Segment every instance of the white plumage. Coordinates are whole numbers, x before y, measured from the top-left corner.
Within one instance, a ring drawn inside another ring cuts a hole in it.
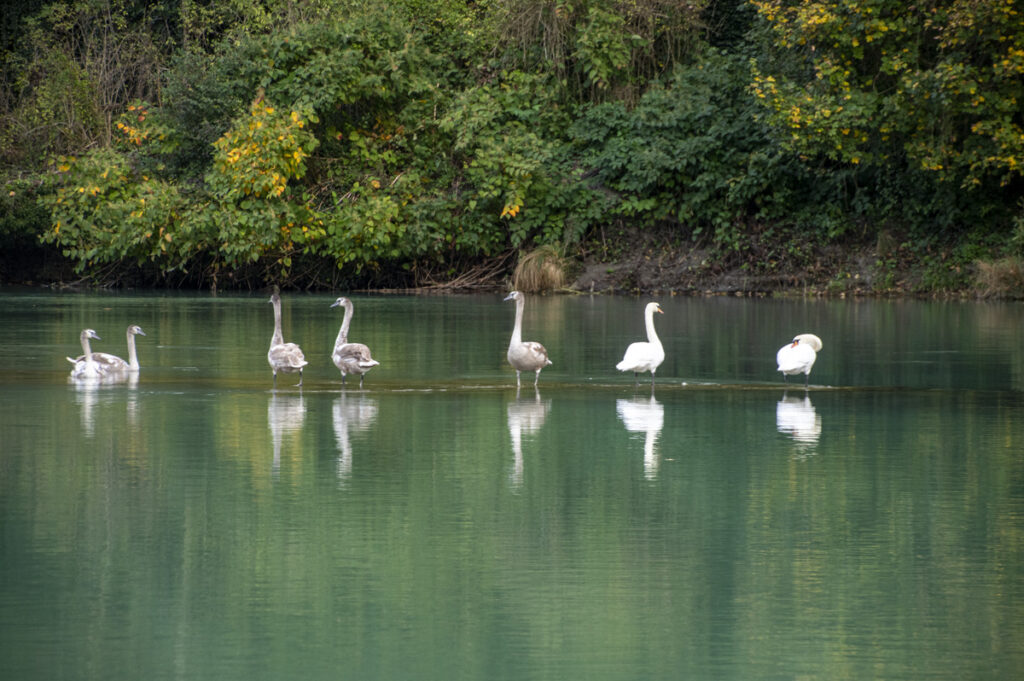
[[[513,291],[503,300],[515,300],[516,306],[515,323],[507,354],[507,360],[516,371],[517,379],[517,386],[521,386],[520,377],[520,371],[535,371],[535,386],[537,386],[541,370],[552,363],[548,357],[548,353],[544,346],[539,343],[528,341],[524,343],[521,339],[521,331],[525,297],[521,292]]]
[[[809,380],[809,374],[816,360],[817,352],[822,350],[822,340],[814,334],[801,334],[794,337],[792,342],[780,348],[777,354],[777,370],[782,372],[785,381],[787,375],[805,374],[805,388]]]
[[[362,388],[365,374],[380,363],[372,358],[370,349],[366,345],[359,343],[348,343],[347,338],[349,328],[354,311],[352,302],[344,297],[339,297],[330,307],[343,306],[345,310],[342,324],[338,334],[332,354],[332,361],[339,370],[344,384],[348,374],[358,374],[360,379],[360,388]]]
[[[80,340],[83,353],[81,362],[70,358],[66,358],[74,365],[70,375],[74,379],[100,378],[106,375],[95,360],[90,346],[89,339],[102,340],[93,329],[84,329],[80,334]]]
[[[655,312],[663,313],[658,303],[652,302],[645,305],[645,322],[648,342],[635,342],[628,346],[623,358],[615,367],[620,371],[633,371],[636,382],[638,373],[649,371],[652,377],[651,382],[653,391],[655,379],[655,372],[665,358],[664,350],[654,326],[653,316]]]
[[[296,387],[302,386],[302,368],[309,363],[304,358],[304,354],[297,344],[283,341],[281,317],[281,302],[278,294],[274,293],[270,300],[274,307],[275,327],[267,357],[274,376],[274,384],[276,388],[276,380],[278,371],[289,373],[299,372],[300,380]]]

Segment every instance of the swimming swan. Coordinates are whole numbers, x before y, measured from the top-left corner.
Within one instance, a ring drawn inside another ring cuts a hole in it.
[[[95,360],[89,343],[89,339],[102,340],[93,329],[84,329],[80,334],[80,338],[81,346],[83,351],[82,362],[68,358],[67,359],[75,365],[70,373],[72,379],[89,378],[99,378],[105,375]]]
[[[637,376],[639,372],[650,371],[652,376],[651,385],[653,391],[655,380],[655,371],[665,359],[664,350],[655,330],[653,318],[654,312],[663,313],[658,303],[652,302],[645,305],[645,322],[648,342],[635,342],[628,346],[623,358],[615,367],[620,371],[633,371],[635,380],[635,384],[639,384]]]
[[[276,380],[278,371],[289,373],[299,372],[300,380],[296,387],[302,387],[302,370],[308,363],[304,358],[303,352],[296,343],[285,343],[283,339],[281,319],[281,302],[278,293],[273,293],[270,300],[274,307],[275,326],[267,357],[274,376],[274,385],[276,389]]]
[[[348,374],[357,374],[361,377],[359,387],[362,388],[365,374],[380,363],[372,358],[370,349],[364,344],[347,342],[347,337],[353,313],[353,304],[348,298],[340,297],[331,305],[331,309],[341,305],[345,308],[344,317],[331,357],[335,365],[340,371],[344,385]]]
[[[515,323],[507,354],[508,363],[516,370],[517,380],[517,387],[521,386],[520,377],[520,371],[535,371],[535,385],[537,386],[541,370],[546,366],[552,364],[548,357],[548,353],[544,346],[536,342],[522,342],[521,337],[521,330],[525,296],[521,292],[513,291],[503,301],[514,300],[516,305]]]
[[[135,335],[146,335],[138,325],[132,325],[127,328],[126,334],[129,360],[127,362],[122,358],[108,353],[98,352],[92,353],[92,359],[97,364],[100,371],[103,375],[126,372],[138,372],[140,368],[137,357],[135,339]],[[68,360],[77,366],[85,362],[87,358],[83,355],[75,359],[68,358]]]
[[[822,340],[814,334],[801,334],[794,337],[792,342],[780,348],[777,354],[777,370],[782,372],[785,381],[787,375],[794,375],[802,373],[805,375],[805,389],[809,380],[809,374],[816,360],[816,354],[822,350]]]

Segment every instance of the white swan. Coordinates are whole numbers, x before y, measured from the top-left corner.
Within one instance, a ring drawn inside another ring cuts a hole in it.
[[[296,343],[285,343],[283,339],[281,317],[281,302],[278,293],[273,293],[270,300],[274,307],[275,326],[267,357],[274,376],[274,385],[276,389],[276,380],[278,371],[289,373],[299,372],[300,380],[296,387],[302,386],[302,370],[308,363],[305,359],[302,351]]]
[[[782,372],[785,381],[787,375],[795,375],[803,373],[805,377],[805,389],[809,380],[809,374],[816,360],[817,353],[822,350],[822,340],[814,334],[801,334],[794,337],[792,342],[780,348],[777,354],[777,370]]]
[[[96,352],[92,353],[92,360],[97,364],[98,368],[103,375],[118,373],[139,372],[140,368],[137,357],[135,339],[135,335],[146,335],[138,325],[131,325],[126,330],[128,353],[128,361],[110,353]],[[75,359],[67,358],[69,362],[74,363],[77,369],[79,364],[85,364],[86,358],[82,355]]]
[[[348,343],[347,338],[349,328],[353,314],[353,304],[348,298],[339,297],[330,307],[343,306],[345,310],[342,324],[334,346],[331,358],[341,374],[344,385],[348,374],[358,374],[360,378],[360,388],[362,388],[365,374],[380,363],[372,358],[370,349],[366,345],[358,343]]]
[[[634,373],[635,383],[638,383],[638,373],[647,371],[651,372],[651,385],[653,391],[656,370],[665,359],[664,350],[655,330],[653,318],[654,312],[663,313],[658,303],[652,302],[645,305],[645,322],[648,342],[635,342],[628,346],[623,358],[615,367],[620,371],[630,371]]]
[[[80,340],[83,354],[81,363],[68,357],[67,359],[75,365],[70,373],[72,379],[100,378],[104,376],[104,372],[94,358],[89,341],[91,339],[102,340],[93,329],[84,329],[80,334]]]
[[[503,301],[514,300],[516,304],[515,323],[507,354],[508,363],[516,370],[517,380],[517,387],[521,385],[520,378],[520,371],[535,371],[535,385],[537,386],[541,370],[552,363],[548,357],[548,353],[544,346],[539,343],[530,341],[523,342],[521,333],[523,312],[526,297],[521,292],[512,291]]]

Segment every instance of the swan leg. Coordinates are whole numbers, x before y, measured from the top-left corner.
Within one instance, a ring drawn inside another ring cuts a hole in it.
[[[635,370],[633,373],[634,373],[635,387],[638,387],[638,374]]]
[[[521,387],[520,372],[517,368],[516,372],[517,382],[517,389]]]
[[[300,380],[298,384],[296,384],[296,387],[301,387],[303,384],[303,373],[301,368],[300,371]]]
[[[535,380],[534,384],[535,388],[537,387],[539,379],[540,371],[542,370],[538,369],[535,373]]]
[[[276,390],[276,385],[277,373],[275,370],[273,373],[273,386]]]
[[[360,379],[359,388],[362,389],[363,387],[363,383],[365,376],[365,374],[360,374]]]

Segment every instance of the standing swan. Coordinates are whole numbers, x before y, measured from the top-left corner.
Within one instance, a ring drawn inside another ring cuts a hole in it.
[[[535,386],[536,388],[541,370],[546,366],[552,364],[548,357],[548,352],[541,343],[521,341],[521,330],[525,296],[521,292],[513,291],[503,301],[514,300],[516,304],[515,323],[507,354],[508,363],[516,370],[517,380],[517,387],[521,387],[520,376],[521,371],[535,371]]]
[[[80,339],[83,352],[83,362],[66,358],[75,365],[71,372],[71,378],[76,379],[99,378],[105,375],[95,360],[89,343],[89,339],[102,340],[93,329],[84,329],[80,334]]]
[[[97,365],[103,375],[126,372],[139,372],[140,368],[137,357],[135,339],[135,335],[146,335],[138,325],[132,325],[127,328],[126,334],[129,360],[127,362],[122,358],[108,353],[98,352],[92,353],[92,359]],[[73,360],[68,358],[77,367],[86,361],[84,354]]]
[[[285,343],[283,339],[281,317],[281,303],[279,295],[275,291],[270,300],[274,307],[275,326],[267,357],[274,376],[274,385],[276,389],[276,379],[278,371],[289,373],[298,372],[300,376],[300,380],[296,387],[302,387],[302,369],[308,363],[298,345],[294,343]]]
[[[795,337],[791,343],[784,346],[777,351],[777,370],[782,372],[785,382],[787,375],[805,374],[805,388],[808,388],[809,374],[816,360],[817,352],[820,352],[823,346],[820,338],[813,334],[800,334]]]
[[[340,371],[344,385],[348,374],[359,374],[360,378],[359,388],[362,388],[365,374],[380,363],[372,358],[370,349],[364,344],[347,342],[347,336],[353,313],[353,304],[348,298],[340,297],[330,307],[344,306],[345,310],[343,321],[331,356],[334,363]]]
[[[655,312],[663,313],[658,303],[652,302],[645,306],[645,322],[648,342],[636,342],[629,345],[622,360],[615,367],[621,371],[633,371],[636,385],[638,383],[638,372],[651,371],[651,386],[653,392],[655,381],[655,371],[665,359],[664,350],[655,330],[653,316]]]

